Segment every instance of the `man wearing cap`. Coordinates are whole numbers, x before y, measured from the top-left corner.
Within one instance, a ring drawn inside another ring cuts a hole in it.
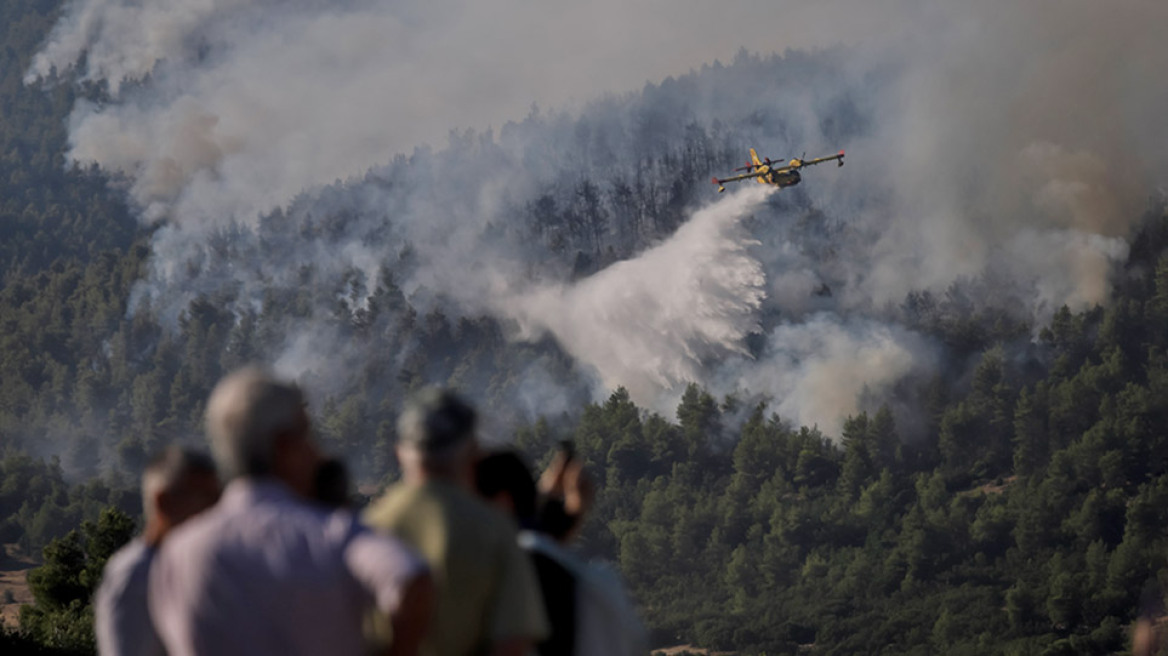
[[[437,591],[434,615],[420,652],[428,656],[468,656],[479,653],[494,656],[519,656],[527,654],[532,646],[547,636],[549,629],[538,584],[530,561],[517,544],[515,523],[477,497],[473,486],[474,467],[477,455],[475,410],[449,391],[428,388],[409,404],[398,422],[399,441],[396,450],[404,478],[366,511],[365,518],[368,525],[391,532],[416,549],[430,565]]]

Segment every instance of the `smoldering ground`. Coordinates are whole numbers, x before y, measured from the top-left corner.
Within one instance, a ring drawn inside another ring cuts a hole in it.
[[[193,298],[227,290],[236,313],[261,307],[273,288],[312,285],[324,290],[300,331],[287,335],[283,363],[296,375],[333,366],[338,377],[362,354],[323,359],[300,347],[345,351],[343,340],[313,339],[339,302],[358,308],[389,273],[411,303],[457,315],[491,314],[518,324],[517,336],[551,333],[603,390],[627,384],[642,402],[660,403],[684,381],[771,394],[782,413],[829,429],[873,391],[941,365],[935,345],[898,322],[893,307],[914,289],[941,293],[956,281],[994,274],[987,296],[1018,299],[1014,311],[1037,326],[1064,302],[1077,309],[1108,301],[1110,270],[1126,256],[1126,234],[1168,168],[1168,151],[1153,139],[1168,105],[1168,44],[1159,35],[1168,7],[1156,2],[897,3],[738,3],[590,4],[570,7],[459,3],[295,2],[128,3],[88,0],[71,5],[30,71],[30,81],[55,69],[110,85],[108,100],[78,105],[70,121],[71,158],[126,175],[144,220],[166,223],[156,234],[152,275],[137,294],[173,318]],[[779,157],[849,150],[846,169],[809,169],[802,187],[781,191],[750,212],[738,196],[714,207],[705,174],[732,165],[750,146]],[[749,56],[682,75],[740,48],[763,52],[801,46],[779,59]],[[410,148],[467,124],[503,126],[497,131],[453,132],[445,149]],[[724,229],[683,244],[720,212]],[[565,110],[530,112],[533,100]],[[746,349],[749,334],[762,336],[762,347]],[[598,265],[629,258],[589,278]]]

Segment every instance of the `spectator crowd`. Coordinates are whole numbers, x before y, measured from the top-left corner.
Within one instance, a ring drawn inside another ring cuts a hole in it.
[[[305,397],[297,386],[255,367],[230,374],[215,387],[207,403],[205,422],[211,457],[172,445],[151,461],[142,474],[144,531],[108,561],[95,601],[95,623],[100,655],[332,655],[517,656],[626,655],[647,653],[647,638],[617,576],[605,567],[584,561],[569,548],[593,498],[590,480],[566,443],[537,483],[521,455],[511,451],[483,452],[478,441],[476,410],[449,390],[426,389],[409,402],[399,418],[396,451],[402,478],[359,514],[352,508],[345,464],[322,454],[315,443]]]

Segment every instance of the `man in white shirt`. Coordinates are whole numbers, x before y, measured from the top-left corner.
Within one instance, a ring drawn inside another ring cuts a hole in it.
[[[164,450],[147,465],[141,482],[144,522],[144,531],[110,558],[106,565],[95,599],[95,630],[99,653],[103,656],[160,656],[166,654],[149,617],[147,602],[148,572],[157,549],[174,527],[214,504],[219,495],[220,488],[213,462],[204,455],[173,446]]]

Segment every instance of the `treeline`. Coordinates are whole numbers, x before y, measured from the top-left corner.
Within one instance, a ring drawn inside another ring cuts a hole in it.
[[[29,573],[28,582],[34,597],[34,603],[21,607],[19,630],[14,631],[0,625],[0,646],[5,654],[44,654],[56,656],[79,656],[96,652],[92,598],[101,580],[103,570],[110,557],[134,536],[137,526],[132,516],[112,506],[102,510],[95,521],[86,520],[60,538],[53,540],[44,549],[44,564]]]
[[[100,478],[93,478],[82,484],[71,483],[65,479],[58,458],[52,457],[48,462],[18,453],[9,453],[0,462],[0,544],[15,544],[28,554],[36,554],[54,538],[64,535],[81,524],[83,519],[96,517],[103,508],[113,507],[137,516],[141,511],[136,481],[132,480],[110,484]]]

